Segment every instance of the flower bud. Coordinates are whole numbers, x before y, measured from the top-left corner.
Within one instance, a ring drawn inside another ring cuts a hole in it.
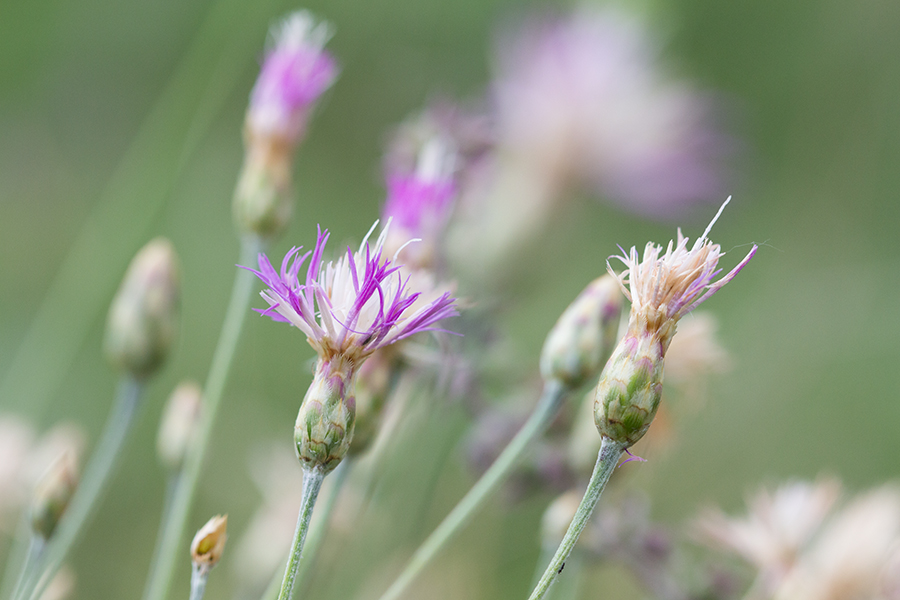
[[[271,31],[274,44],[267,53],[251,95],[245,121],[245,137],[246,155],[233,203],[234,218],[240,232],[270,239],[285,229],[292,211],[291,192],[291,168],[295,149],[305,132],[309,115],[317,99],[329,88],[336,78],[338,69],[334,59],[322,48],[331,34],[327,23],[317,21],[306,11],[296,11],[281,22]]]
[[[226,532],[227,526],[227,515],[217,515],[209,520],[195,535],[191,544],[191,555],[192,561],[195,566],[207,571],[215,566],[222,556],[227,538]]]
[[[176,335],[180,292],[178,260],[172,245],[167,239],[156,238],[143,247],[131,262],[122,283],[113,300],[108,316],[104,344],[106,354],[114,365],[136,377],[143,378],[154,373],[168,355]]]
[[[355,388],[356,409],[355,414],[355,424],[349,452],[356,457],[366,451],[375,440],[381,427],[384,408],[398,365],[393,346],[377,351],[365,361],[359,370]]]
[[[577,389],[598,375],[614,346],[622,308],[623,298],[618,282],[610,275],[603,275],[590,283],[562,314],[546,339],[541,356],[541,373],[545,380],[558,380],[571,389]]]
[[[293,158],[293,150],[280,138],[257,138],[249,131],[246,135],[246,155],[233,200],[233,214],[237,228],[242,233],[254,235],[264,239],[274,238],[286,228],[292,212],[292,190],[291,165]]]
[[[668,321],[658,330],[648,330],[632,323],[625,336],[619,343],[603,371],[595,394],[594,409],[595,424],[602,435],[630,447],[645,434],[657,412],[662,391],[664,356],[669,341],[674,334],[675,321]]]
[[[56,460],[38,483],[35,491],[31,514],[31,525],[34,532],[45,540],[50,540],[77,487],[78,479],[73,457],[69,453],[65,453]]]
[[[163,412],[157,439],[157,453],[160,460],[167,469],[176,472],[181,469],[182,463],[193,438],[200,415],[202,404],[202,391],[197,383],[188,380],[178,385],[169,398]]]
[[[356,406],[353,391],[355,375],[352,363],[339,354],[327,359],[319,359],[313,380],[302,403],[295,425],[294,438],[298,458],[306,469],[318,468],[327,473],[333,470],[348,452],[353,433]]]

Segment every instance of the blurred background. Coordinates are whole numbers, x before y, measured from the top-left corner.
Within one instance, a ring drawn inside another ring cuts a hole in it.
[[[763,245],[748,268],[704,307],[718,317],[720,341],[732,357],[732,370],[711,380],[703,407],[678,424],[674,442],[645,462],[622,468],[622,484],[647,491],[654,516],[679,532],[701,505],[713,503],[736,510],[748,490],[787,478],[834,474],[856,491],[900,476],[900,383],[896,375],[900,329],[900,35],[900,2],[662,0],[633,7],[657,37],[666,70],[717,96],[734,143],[732,202],[712,232],[730,270],[752,241]],[[165,481],[153,451],[162,402],[181,378],[204,380],[229,294],[238,250],[229,203],[242,158],[241,123],[271,22],[299,6],[281,1],[200,0],[141,2],[34,0],[3,3],[0,13],[0,410],[22,415],[41,431],[60,421],[75,421],[95,441],[110,405],[116,377],[99,352],[106,308],[130,258],[148,239],[161,234],[173,240],[183,267],[183,326],[177,351],[150,389],[137,427],[106,500],[73,559],[79,599],[135,598],[143,587]],[[321,103],[296,160],[296,210],[290,229],[272,252],[312,243],[316,224],[330,228],[336,242],[356,244],[377,216],[384,196],[380,159],[389,129],[436,97],[478,103],[491,82],[498,32],[530,11],[567,11],[567,3],[523,4],[510,1],[334,0],[303,5],[334,24],[336,34],[328,46],[341,64],[341,77]],[[383,522],[359,525],[348,552],[327,545],[312,596],[324,598],[376,597],[412,550],[474,481],[463,459],[469,416],[461,406],[451,404],[403,438],[383,476]],[[238,353],[191,522],[192,531],[214,513],[226,512],[236,541],[262,498],[251,479],[251,457],[272,442],[288,446],[297,407],[309,380],[312,351],[297,333],[266,319],[250,318]],[[504,361],[534,371],[545,334],[571,299],[605,268],[605,258],[622,247],[672,239],[678,224],[690,238],[699,234],[716,209],[712,203],[673,217],[647,220],[579,187],[522,256],[529,266],[510,286],[511,305],[498,316],[511,333]],[[512,504],[498,497],[454,543],[410,598],[518,598],[526,595],[539,548],[538,519],[551,496],[539,493]],[[582,597],[641,598],[627,573],[612,566],[594,571]],[[229,551],[211,579],[208,598],[231,598]],[[176,589],[187,592],[187,551]],[[448,456],[439,474],[428,471],[436,455]],[[429,494],[417,492],[430,476]]]

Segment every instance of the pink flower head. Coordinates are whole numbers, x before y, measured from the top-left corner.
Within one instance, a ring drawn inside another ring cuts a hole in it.
[[[708,298],[734,278],[756,253],[757,245],[753,245],[750,251],[736,267],[719,279],[714,280],[721,272],[717,265],[720,257],[724,255],[719,245],[711,243],[707,237],[712,227],[731,198],[729,197],[719,210],[702,235],[689,249],[688,242],[679,229],[677,242],[670,241],[663,254],[663,247],[648,242],[641,260],[635,247],[619,256],[609,257],[619,259],[627,268],[621,273],[615,273],[607,260],[608,272],[617,278],[624,293],[632,303],[631,320],[637,318],[655,328],[669,321],[676,321]]]
[[[712,104],[709,97],[663,74],[654,41],[638,19],[619,10],[581,10],[561,18],[530,19],[522,29],[501,39],[494,90],[500,143],[510,155],[526,164],[529,171],[542,174],[554,187],[573,181],[596,186],[601,193],[630,210],[655,216],[670,216],[696,201],[707,201],[718,196],[722,187],[721,161],[726,140],[710,122]]]
[[[294,142],[303,134],[309,109],[322,93],[330,87],[337,75],[337,66],[333,58],[322,48],[330,35],[326,22],[318,22],[306,11],[298,11],[290,15],[273,29],[274,47],[269,50],[262,65],[260,74],[252,91],[247,118],[248,126],[255,134],[283,136]]]
[[[259,254],[259,271],[251,269],[268,287],[260,294],[271,306],[261,312],[274,320],[291,323],[306,334],[309,342],[323,359],[339,354],[353,361],[360,361],[378,349],[423,331],[440,330],[437,324],[440,320],[458,315],[454,298],[447,292],[429,299],[424,291],[409,289],[410,278],[401,274],[399,266],[384,258],[382,250],[388,227],[384,229],[372,247],[368,241],[377,221],[355,253],[350,248],[336,261],[325,263],[321,257],[330,233],[319,229],[315,250],[300,254],[301,247],[294,247],[283,259],[280,272],[276,271],[265,254]],[[309,258],[305,279],[302,283],[297,275]]]
[[[448,141],[436,135],[425,142],[420,149],[416,169],[412,173],[396,170],[387,176],[388,195],[382,213],[383,219],[393,225],[385,244],[388,252],[400,252],[406,264],[412,267],[425,267],[431,264],[448,218],[456,191],[456,185],[453,177],[456,155]],[[423,242],[412,246],[406,245],[411,237]]]

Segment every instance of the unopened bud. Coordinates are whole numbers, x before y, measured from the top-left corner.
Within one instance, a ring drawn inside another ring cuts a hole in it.
[[[108,315],[104,345],[107,356],[116,366],[138,378],[148,377],[159,367],[168,355],[174,342],[177,328],[180,287],[178,261],[172,244],[166,239],[156,238],[143,247],[131,262],[121,285],[114,298]]]
[[[226,533],[227,525],[227,515],[217,515],[209,520],[195,535],[191,544],[191,557],[194,565],[207,571],[215,566],[219,561],[223,553],[227,537]]]
[[[394,347],[387,347],[377,351],[360,367],[355,387],[355,398],[356,402],[355,423],[349,452],[355,456],[361,455],[369,448],[376,438],[381,427],[384,408],[398,364]]]
[[[320,359],[317,364],[313,380],[304,398],[295,424],[294,439],[298,457],[306,469],[318,468],[327,473],[333,470],[348,452],[353,434],[356,407],[353,387],[355,375],[352,364],[344,357],[337,355],[328,360]]]
[[[590,283],[562,314],[546,339],[541,356],[541,373],[545,380],[558,380],[571,389],[577,389],[598,375],[606,362],[614,345],[622,308],[623,298],[618,282],[610,275],[603,275]]]
[[[249,131],[246,135],[246,157],[236,189],[233,204],[233,210],[236,226],[241,233],[254,235],[264,239],[274,238],[286,228],[292,212],[292,192],[291,165],[293,158],[293,150],[283,139],[256,137]]]
[[[645,434],[657,412],[662,391],[664,356],[669,341],[674,333],[675,321],[668,321],[659,329],[649,330],[632,321],[624,338],[620,341],[602,374],[595,394],[594,409],[595,424],[602,435],[629,447],[635,443]]]
[[[252,93],[245,121],[245,136],[246,156],[233,204],[234,217],[239,231],[266,239],[276,236],[286,227],[292,210],[291,193],[291,169],[295,148],[304,135],[310,113],[316,101],[334,82],[338,70],[335,61],[323,47],[330,36],[330,28],[326,23],[317,21],[306,11],[297,11],[275,26],[271,32],[275,45],[268,50]]]
[[[50,540],[77,487],[78,479],[76,468],[73,457],[69,453],[65,453],[56,460],[38,483],[35,491],[31,514],[31,523],[33,531],[45,540]]]
[[[193,438],[200,415],[202,404],[202,391],[197,383],[189,381],[178,385],[169,398],[163,412],[157,439],[157,452],[160,460],[164,466],[174,472],[180,470],[185,456]]]

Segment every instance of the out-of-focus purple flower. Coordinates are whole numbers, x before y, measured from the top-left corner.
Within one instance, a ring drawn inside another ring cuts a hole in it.
[[[328,25],[323,22],[317,22],[307,11],[298,11],[288,16],[273,32],[274,44],[265,57],[260,74],[252,91],[247,117],[247,128],[255,135],[278,137],[293,143],[304,133],[308,111],[321,94],[334,82],[338,70],[335,60],[322,48],[330,35]]]
[[[322,257],[329,233],[320,229],[314,251],[301,254],[299,247],[293,248],[283,259],[280,271],[276,271],[265,254],[259,254],[259,270],[250,269],[268,286],[260,295],[271,305],[263,313],[277,321],[288,322],[300,329],[323,361],[339,355],[355,365],[376,350],[420,332],[439,329],[438,321],[457,315],[455,300],[449,292],[438,294],[432,290],[412,289],[409,275],[402,274],[399,266],[383,256],[383,247],[387,232],[387,226],[372,246],[368,241],[377,221],[355,253],[349,248],[337,261],[325,263]],[[309,262],[304,282],[299,281],[298,274],[308,258]]]
[[[530,19],[520,31],[501,39],[494,88],[499,143],[506,153],[559,186],[573,179],[598,186],[601,192],[627,209],[654,216],[669,216],[695,201],[708,201],[722,194],[722,159],[729,144],[711,123],[712,101],[686,84],[670,80],[661,72],[653,40],[637,19],[619,11],[583,9],[563,18]]]
[[[388,195],[382,213],[383,218],[392,225],[385,244],[387,253],[400,252],[404,263],[413,268],[428,267],[432,265],[456,192],[456,185],[453,178],[455,152],[447,141],[437,136],[425,142],[419,153],[418,163],[414,172],[394,171],[387,176]],[[421,243],[406,245],[410,238],[418,239]]]

